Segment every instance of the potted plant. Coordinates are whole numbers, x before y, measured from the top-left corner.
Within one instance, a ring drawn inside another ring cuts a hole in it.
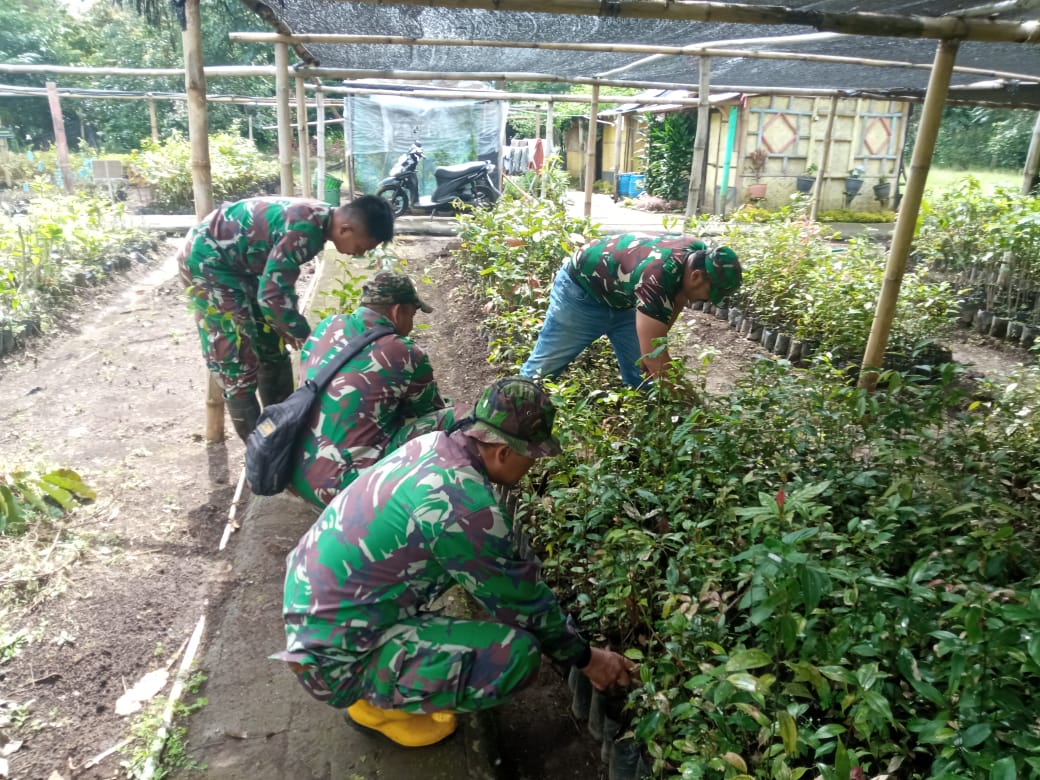
[[[883,173],[873,188],[875,199],[881,202],[887,201],[890,197],[891,193],[891,184]]]
[[[849,171],[845,183],[845,194],[851,198],[858,194],[862,188],[863,182],[862,176],[865,170],[862,166],[859,166]]]
[[[753,202],[765,198],[767,185],[761,182],[761,178],[768,159],[768,153],[765,149],[759,148],[747,154],[745,158],[746,167],[750,170],[755,183],[750,185],[748,189],[748,196]]]
[[[816,173],[818,169],[817,165],[814,163],[807,166],[805,172],[797,176],[796,181],[796,185],[798,192],[805,194],[811,192],[815,184],[816,178]]]

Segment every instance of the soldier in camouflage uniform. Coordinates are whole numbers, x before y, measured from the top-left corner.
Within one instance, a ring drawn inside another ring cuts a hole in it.
[[[519,371],[526,377],[556,377],[586,348],[600,336],[607,335],[613,346],[625,385],[637,387],[644,382],[643,369],[651,379],[671,360],[667,350],[654,357],[647,356],[655,349],[655,340],[665,337],[682,309],[691,302],[709,300],[716,304],[740,287],[741,269],[737,256],[726,246],[709,251],[705,242],[688,236],[658,236],[624,234],[599,238],[574,253],[556,275],[547,314],[532,354]]]
[[[253,198],[222,205],[189,232],[177,258],[180,276],[192,306],[207,366],[218,376],[235,430],[244,441],[255,425],[260,410],[256,390],[265,406],[285,399],[293,391],[292,372],[286,345],[299,349],[310,334],[310,326],[298,310],[295,288],[301,265],[316,256],[330,240],[340,253],[360,256],[393,237],[393,213],[386,201],[374,196],[365,196],[338,208],[317,200],[280,197]]]
[[[560,452],[552,428],[555,411],[547,395],[530,380],[517,377],[497,381],[483,391],[471,415],[448,432],[434,432],[412,440],[367,469],[331,502],[287,559],[284,604],[287,650],[273,657],[286,661],[312,696],[347,712],[353,723],[380,732],[401,745],[419,746],[439,741],[455,730],[455,715],[499,705],[535,678],[543,653],[562,667],[578,666],[598,689],[628,685],[635,665],[619,654],[588,645],[540,577],[538,560],[519,556],[512,519],[496,498],[493,485],[514,486],[539,458]],[[456,583],[466,588],[495,619],[472,620],[444,617],[427,610],[429,604]]]
[[[311,411],[309,428],[300,441],[292,478],[293,492],[322,508],[355,478],[359,470],[375,462],[408,439],[454,425],[454,410],[446,404],[438,389],[427,355],[408,338],[416,312],[432,313],[432,308],[420,299],[410,278],[404,274],[386,271],[377,274],[364,286],[359,308],[349,315],[334,315],[320,322],[301,352],[301,383],[313,378],[353,337],[379,325],[392,325],[397,333],[379,338],[346,363],[324,389]]]

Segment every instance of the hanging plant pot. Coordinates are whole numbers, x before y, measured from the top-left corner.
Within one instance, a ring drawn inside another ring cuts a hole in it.
[[[748,186],[748,196],[750,200],[755,201],[764,199],[766,196],[767,185],[763,183],[755,183]]]
[[[815,177],[806,175],[799,175],[796,179],[796,187],[798,192],[806,194],[811,192],[815,184]]]
[[[885,182],[874,185],[873,190],[875,199],[879,201],[886,201],[890,198],[891,192],[891,182]]]
[[[854,196],[858,194],[862,188],[863,184],[863,179],[854,177],[850,177],[845,179],[845,195]]]

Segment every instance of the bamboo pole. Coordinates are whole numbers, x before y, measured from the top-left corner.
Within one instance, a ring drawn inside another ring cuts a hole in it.
[[[946,94],[951,78],[951,71],[959,46],[958,41],[941,41],[938,45],[933,69],[913,151],[910,176],[893,233],[885,275],[863,359],[859,385],[870,390],[875,389],[879,375],[876,369],[882,365],[916,223],[941,121]]]
[[[316,197],[323,202],[326,198],[325,176],[326,172],[326,136],[324,94],[320,84],[315,91],[316,105],[316,170],[317,186]]]
[[[504,103],[500,100],[499,105],[502,113],[499,125],[497,166],[496,167],[498,175],[498,188],[500,192],[503,191],[506,177],[503,164],[506,145],[509,102]],[[496,86],[497,90],[501,93],[506,91],[504,82],[499,82]]]
[[[308,124],[308,114],[306,102],[305,84],[302,77],[297,76],[295,80],[296,89],[297,119],[297,135],[299,150],[299,165],[301,181],[301,189],[303,197],[312,197],[313,190],[310,174],[310,144]]]
[[[712,94],[733,93],[775,96],[832,97],[850,97],[854,92],[842,89],[779,88],[750,85],[714,85]],[[966,99],[957,94],[977,91],[973,86],[951,86],[946,104],[1035,110],[1040,107],[1036,100],[1020,90],[1009,94],[1006,101]],[[186,100],[186,95],[179,93],[142,92],[129,94],[124,91],[59,88],[57,93],[64,99],[147,100],[150,93],[155,99]],[[543,80],[565,83],[598,84],[602,86],[641,86],[650,89],[684,89],[695,94],[697,86],[665,82],[621,82],[585,79],[575,81],[553,76],[515,74],[510,80],[525,82]],[[508,97],[497,98],[495,93],[486,91],[468,92],[425,91],[418,89],[408,93],[413,96],[452,99],[463,97],[474,97],[480,99],[505,99],[518,102],[545,101],[544,93],[508,93]],[[469,79],[482,74],[457,74],[375,71],[337,71],[354,77],[393,78],[404,80],[427,81],[450,75],[460,78]],[[209,94],[208,102],[270,106],[277,106],[277,98]],[[919,95],[910,90],[874,90],[864,89],[854,93],[915,103],[923,102],[923,92]],[[0,85],[0,96],[47,96],[43,87],[22,87],[11,85]],[[325,92],[341,94],[401,94],[398,90],[327,87]],[[697,105],[697,98],[673,99],[647,97],[645,101],[647,105],[662,103],[681,105]],[[600,95],[600,104],[615,104],[631,102],[631,96]],[[566,102],[589,102],[589,95],[557,95],[556,99]],[[309,69],[304,72],[317,78],[326,77],[327,73]]]
[[[347,177],[348,191],[348,201],[353,200],[356,185],[354,173],[353,146],[353,132],[354,106],[352,98],[348,95],[347,102],[347,120],[344,125],[344,158],[345,172]]]
[[[691,166],[685,215],[687,220],[696,213],[700,213],[704,198],[704,182],[710,119],[710,79],[711,63],[710,58],[702,57],[699,60],[700,85],[698,93],[700,97],[698,109],[693,155]]]
[[[275,44],[276,81],[275,94],[277,105],[278,143],[278,151],[280,167],[280,187],[282,195],[290,196],[294,194],[291,150],[292,142],[289,96],[288,50],[285,44]]]
[[[590,217],[592,209],[592,198],[596,174],[596,148],[598,132],[597,120],[598,110],[599,87],[594,86],[592,90],[589,119],[589,132],[586,145],[585,180],[584,185],[584,217]]]
[[[1023,170],[1023,181],[1020,194],[1027,195],[1036,191],[1040,180],[1040,143],[1040,112],[1038,112],[1032,133],[1025,164]]]
[[[191,151],[192,179],[196,221],[200,221],[213,210],[211,167],[208,148],[208,114],[206,106],[206,80],[203,63],[199,9],[199,0],[187,0],[185,7],[186,26],[182,32],[182,44],[185,67],[182,73],[184,77]],[[224,408],[223,391],[216,377],[212,372],[208,372],[206,404],[206,440],[211,443],[224,441]]]
[[[150,96],[148,98],[148,106],[150,122],[151,136],[152,141],[157,144],[159,141],[158,125],[156,107],[154,98]]]
[[[809,26],[821,31],[854,35],[965,40],[999,42],[1040,43],[1040,32],[1035,23],[963,18],[954,16],[934,17],[870,13],[829,13],[807,10],[795,10],[776,5],[758,6],[712,2],[685,2],[681,0],[628,0],[611,4],[610,16],[614,18],[636,18],[702,22]],[[505,13],[523,11],[572,15],[603,16],[604,8],[601,0],[395,0],[396,5],[456,9],[481,9]],[[357,0],[361,3],[382,5],[386,0]]]
[[[55,82],[47,81],[46,86],[48,93],[48,100],[55,138],[55,144],[59,166],[63,181],[63,187],[66,193],[70,195],[74,193],[74,186],[68,150],[64,119]]]
[[[615,135],[614,142],[614,188],[615,196],[621,197],[619,177],[621,172],[621,149],[622,151],[621,139],[623,124],[623,116],[619,111],[615,116],[614,131]]]
[[[829,164],[833,135],[833,130],[838,108],[838,100],[836,96],[831,98],[823,145],[823,149],[817,177],[813,187],[813,191],[810,220],[815,222],[819,212],[823,189]]]

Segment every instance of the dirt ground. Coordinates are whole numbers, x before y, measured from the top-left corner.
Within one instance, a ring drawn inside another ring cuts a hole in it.
[[[203,442],[205,374],[196,336],[172,265],[172,242],[162,258],[133,268],[113,284],[83,296],[61,331],[33,344],[28,352],[0,361],[0,451],[5,466],[45,464],[76,469],[99,496],[56,526],[38,529],[32,570],[14,565],[29,543],[0,539],[0,588],[29,606],[0,608],[0,752],[6,740],[11,780],[124,777],[118,752],[90,765],[91,759],[126,739],[129,719],[115,713],[115,701],[146,673],[175,662],[202,613],[218,631],[221,602],[232,583],[253,573],[233,570],[218,546],[241,465],[242,445],[234,438],[224,446],[208,446]],[[429,353],[444,394],[467,404],[495,374],[486,362],[478,309],[470,303],[466,282],[453,271],[447,257],[451,239],[403,237],[398,242],[415,278],[430,277],[422,292],[436,309],[415,338]],[[538,683],[498,713],[505,780],[563,780],[604,777],[597,746],[569,712],[569,696],[559,675],[547,667]],[[725,389],[758,351],[721,321],[698,313],[686,315],[678,330],[688,342],[682,352],[693,359],[706,347],[717,351],[708,379],[710,390]],[[1023,359],[1025,353],[998,352],[968,342],[957,346],[958,355],[998,372]]]

